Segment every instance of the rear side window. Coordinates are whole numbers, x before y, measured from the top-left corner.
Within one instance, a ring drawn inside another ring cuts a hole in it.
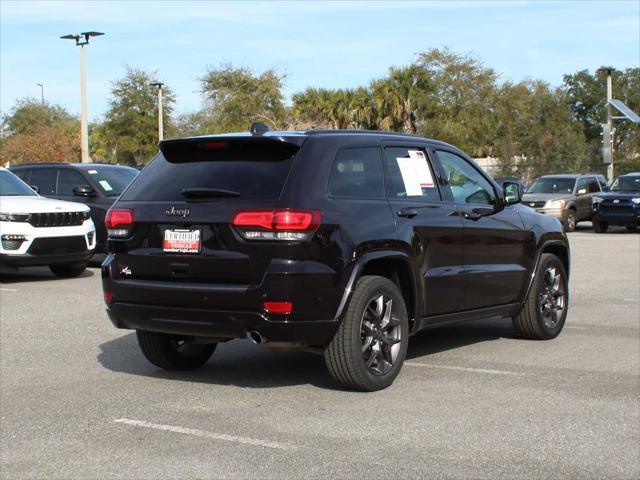
[[[600,192],[600,187],[598,182],[595,178],[591,178],[590,177],[588,186],[589,188],[589,193],[595,193]]]
[[[380,151],[377,147],[348,148],[339,152],[333,165],[329,181],[329,194],[336,197],[365,198],[384,198],[383,174]]]
[[[29,181],[31,185],[38,186],[39,194],[44,196],[51,195],[55,195],[56,189],[56,169],[48,168],[38,168],[32,170],[31,176]]]
[[[65,196],[73,196],[74,194],[73,189],[78,186],[88,186],[88,183],[80,173],[67,169],[61,169],[58,173],[58,182],[57,189],[58,195]]]
[[[426,201],[440,201],[440,195],[435,182],[435,178],[427,157],[423,149],[408,147],[385,147],[384,152],[384,158],[387,175],[387,197],[391,199],[408,198]]]
[[[28,179],[30,172],[30,170],[26,169],[22,169],[14,171],[12,170],[10,171],[13,173],[26,183],[28,183]]]
[[[280,197],[285,182],[291,168],[293,159],[300,147],[283,142],[267,139],[244,139],[224,141],[180,141],[163,146],[163,152],[144,168],[123,194],[121,200],[148,201],[178,201],[186,199],[183,189],[208,192],[212,198],[218,192],[223,196],[237,197],[244,199],[276,199]]]

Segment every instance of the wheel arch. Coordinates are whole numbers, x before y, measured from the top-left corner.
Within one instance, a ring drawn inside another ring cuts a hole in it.
[[[365,275],[375,275],[387,278],[395,283],[402,293],[407,309],[410,325],[410,331],[413,331],[415,321],[418,317],[418,307],[420,295],[414,273],[407,253],[400,251],[378,251],[363,254],[356,261],[335,317],[335,321],[340,321],[353,292],[358,280]]]
[[[523,297],[522,304],[525,301],[533,285],[535,278],[535,272],[537,271],[540,260],[543,254],[548,253],[552,254],[558,257],[563,264],[564,267],[567,274],[567,280],[570,275],[570,250],[568,244],[560,240],[548,240],[543,242],[542,242],[537,252],[536,257],[530,277],[528,285]]]

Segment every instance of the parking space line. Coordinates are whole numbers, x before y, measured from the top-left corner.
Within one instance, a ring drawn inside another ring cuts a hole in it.
[[[0,288],[0,291],[6,291],[17,292],[17,289],[5,288]]]
[[[628,302],[639,302],[640,300],[636,299],[625,298],[624,300],[623,298],[623,301]]]
[[[500,375],[525,376],[529,376],[533,374],[518,372],[506,371],[500,370],[486,369],[466,367],[454,366],[442,365],[430,364],[426,364],[415,362],[404,362],[404,365],[419,367],[429,368],[444,369],[462,371],[470,372],[475,373],[480,373]]]
[[[176,433],[189,435],[216,440],[275,449],[282,450],[296,450],[302,448],[295,445],[267,440],[257,439],[202,430],[170,425],[158,424],[143,421],[122,418],[114,420],[115,422],[132,426],[172,432]]]

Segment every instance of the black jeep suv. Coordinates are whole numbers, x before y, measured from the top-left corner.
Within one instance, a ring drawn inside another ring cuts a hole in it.
[[[164,369],[192,369],[205,364],[219,342],[245,337],[256,343],[323,352],[332,377],[344,387],[361,390],[377,390],[389,386],[398,374],[406,354],[409,336],[421,330],[456,321],[495,316],[511,316],[518,334],[531,339],[554,339],[564,327],[568,304],[569,244],[559,221],[518,204],[520,197],[517,184],[505,182],[504,191],[465,154],[445,143],[408,135],[352,131],[266,132],[255,129],[253,134],[232,134],[162,141],[159,155],[139,174],[106,215],[110,253],[102,267],[103,289],[108,314],[115,327],[136,330],[140,347],[150,362]]]

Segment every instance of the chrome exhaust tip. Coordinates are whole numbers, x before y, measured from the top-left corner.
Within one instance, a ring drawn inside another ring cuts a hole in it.
[[[252,343],[256,344],[260,344],[265,342],[265,340],[259,332],[255,330],[249,330],[251,331],[247,331],[246,336]]]

